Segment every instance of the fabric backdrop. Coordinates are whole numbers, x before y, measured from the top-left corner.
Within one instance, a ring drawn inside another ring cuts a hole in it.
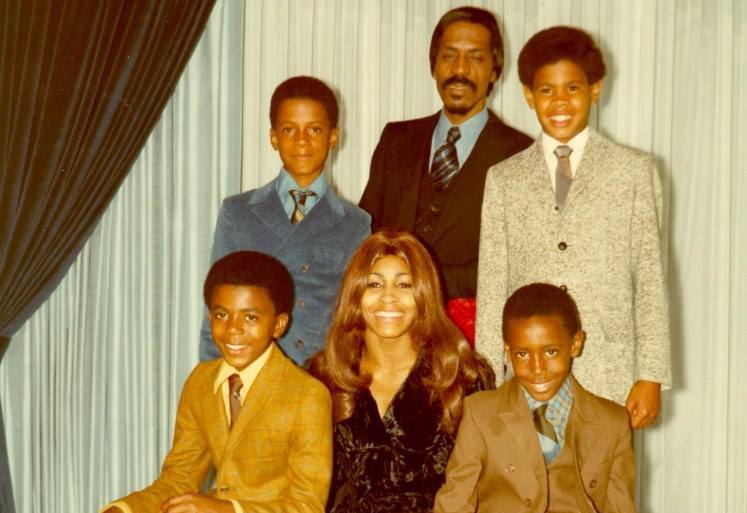
[[[56,293],[17,335],[0,365],[0,381],[14,490],[19,511],[92,511],[107,500],[152,481],[170,444],[177,395],[185,375],[196,361],[201,308],[200,287],[207,265],[211,234],[221,196],[264,183],[278,173],[279,161],[268,142],[269,98],[276,84],[291,74],[315,74],[334,86],[341,97],[343,138],[329,171],[340,194],[355,202],[365,185],[371,154],[386,121],[431,114],[440,104],[428,67],[427,53],[431,30],[442,13],[461,2],[438,0],[246,0],[225,0],[217,4],[207,31],[162,121],[99,228]],[[491,9],[499,18],[506,42],[506,69],[489,105],[509,123],[535,136],[540,129],[522,97],[514,63],[523,42],[538,29],[557,24],[581,25],[600,41],[610,70],[591,123],[611,138],[653,153],[659,162],[667,196],[666,240],[673,329],[674,389],[664,395],[662,420],[639,439],[644,455],[640,472],[642,512],[747,513],[747,436],[747,410],[741,405],[747,385],[747,318],[747,251],[746,102],[743,92],[747,77],[747,7],[745,0],[488,0],[474,3]]]

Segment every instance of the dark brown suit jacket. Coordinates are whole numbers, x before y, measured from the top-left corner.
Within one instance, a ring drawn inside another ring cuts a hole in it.
[[[548,504],[548,477],[537,435],[527,403],[516,380],[512,379],[496,390],[476,393],[466,398],[464,414],[446,471],[446,481],[436,496],[434,513],[511,512],[541,513],[546,511]],[[575,501],[583,513],[634,513],[636,509],[634,501],[635,464],[627,413],[621,406],[587,392],[573,379],[573,404],[567,426],[563,451],[571,450],[575,469],[576,490],[551,490],[552,495],[575,494]]]
[[[489,118],[471,153],[448,190],[450,195],[436,227],[424,242],[431,252],[445,282],[448,297],[475,297],[481,208],[486,173],[489,167],[529,146],[532,140],[524,134],[506,125],[489,110]],[[439,118],[439,113],[423,118],[387,124],[373,155],[369,180],[359,205],[372,215],[372,231],[384,228],[397,228],[415,232],[419,187],[422,174],[429,172],[429,161],[432,135]]]

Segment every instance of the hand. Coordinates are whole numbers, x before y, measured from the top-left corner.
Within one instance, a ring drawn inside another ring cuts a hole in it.
[[[660,410],[660,395],[661,383],[643,380],[639,380],[633,386],[630,391],[626,401],[626,406],[630,419],[630,424],[632,429],[638,429],[643,428],[653,423],[656,419]]]
[[[234,513],[234,508],[232,502],[225,500],[217,499],[198,494],[190,493],[176,496],[170,498],[163,503],[160,508],[162,513]]]

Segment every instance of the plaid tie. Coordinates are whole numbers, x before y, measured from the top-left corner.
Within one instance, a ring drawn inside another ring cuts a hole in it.
[[[233,426],[239,414],[241,407],[241,402],[240,391],[243,385],[239,374],[233,374],[228,378],[229,384],[229,401],[231,418],[230,427]]]
[[[311,196],[315,196],[317,194],[312,191],[293,189],[289,191],[294,200],[295,206],[290,219],[291,223],[295,225],[301,222],[305,216],[304,210],[306,199]]]
[[[547,402],[539,406],[534,410],[533,417],[535,428],[537,432],[557,443],[558,442],[556,434],[552,425],[546,418],[545,415],[548,406]]]
[[[555,174],[556,178],[556,201],[558,206],[563,206],[565,202],[572,180],[572,176],[569,156],[573,150],[569,147],[564,145],[560,145],[553,151],[558,161]]]
[[[435,188],[440,191],[446,188],[459,170],[459,165],[455,143],[461,136],[460,131],[458,127],[453,127],[449,129],[445,143],[436,150],[431,167],[430,177]]]

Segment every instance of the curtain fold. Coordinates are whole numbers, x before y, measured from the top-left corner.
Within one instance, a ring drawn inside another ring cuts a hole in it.
[[[123,179],[159,117],[203,29],[215,0],[138,2],[82,0],[51,1],[41,2],[4,2],[0,18],[4,20],[2,38],[0,113],[0,141],[4,169],[0,201],[0,334],[8,339],[48,296],[64,274]]]
[[[52,0],[28,2],[13,0],[0,3],[0,161],[3,167],[0,182],[0,354],[7,348],[10,338],[53,291],[77,255],[130,168],[174,90],[175,84],[202,32],[215,0],[152,0],[143,2],[83,0]],[[0,461],[0,491],[8,489],[7,460]],[[3,493],[2,511],[12,511],[12,499]],[[4,438],[0,431],[0,447],[4,447]]]

